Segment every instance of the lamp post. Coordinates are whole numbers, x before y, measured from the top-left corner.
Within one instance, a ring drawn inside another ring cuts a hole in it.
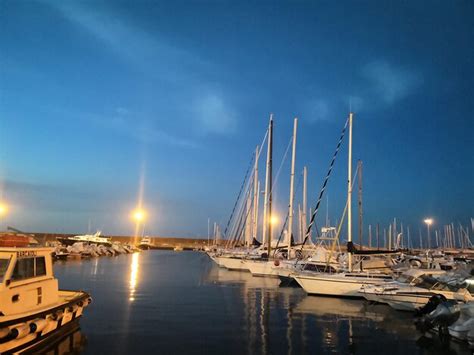
[[[427,230],[428,244],[428,249],[431,249],[430,232],[430,227],[433,223],[433,219],[431,218],[426,218],[425,220],[424,218],[424,222],[427,226]]]

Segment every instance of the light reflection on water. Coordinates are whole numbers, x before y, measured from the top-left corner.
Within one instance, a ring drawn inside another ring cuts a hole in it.
[[[412,323],[412,314],[395,311],[384,305],[370,305],[363,301],[308,296],[299,288],[280,288],[278,279],[258,278],[252,277],[250,273],[230,271],[218,268],[204,254],[189,252],[176,253],[169,251],[145,251],[138,254],[108,257],[73,263],[56,263],[55,271],[62,288],[89,290],[94,301],[86,310],[80,325],[88,340],[84,353],[90,354],[103,353],[204,353],[247,354],[364,353],[400,354],[405,353],[448,353],[453,349],[439,349],[428,343],[421,346],[417,341],[419,337]],[[459,346],[452,351],[462,352],[467,350]]]
[[[137,283],[139,266],[139,259],[140,253],[135,253],[133,254],[132,255],[132,260],[130,266],[130,272],[129,291],[130,289],[129,299],[132,303],[135,299],[135,292]]]

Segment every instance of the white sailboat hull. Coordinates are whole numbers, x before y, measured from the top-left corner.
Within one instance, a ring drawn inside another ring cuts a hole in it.
[[[214,256],[212,259],[221,267],[222,267],[226,268],[230,270],[241,271],[249,271],[248,267],[246,263],[245,259],[240,258],[236,257],[222,256]]]
[[[442,291],[438,291],[432,292],[428,291],[414,292],[399,290],[401,291],[395,292],[378,293],[360,292],[368,300],[380,303],[386,303],[396,310],[407,311],[414,311],[418,308],[423,307],[434,294],[443,294],[448,300],[461,299],[462,295],[461,293],[457,298],[454,292]]]
[[[314,273],[314,275],[307,273],[298,273],[292,276],[308,294],[319,295],[343,297],[348,297],[359,298],[363,297],[359,291],[363,285],[372,284],[379,284],[385,280],[385,277],[366,277],[362,275],[353,276],[349,274],[342,273],[338,274],[334,274]]]
[[[294,265],[295,261],[275,260],[264,261],[258,260],[247,260],[246,263],[248,268],[252,274],[252,276],[261,277],[279,278],[280,277],[288,277],[296,271]]]
[[[279,276],[275,269],[273,268],[274,266],[274,261],[267,261],[247,260],[246,264],[249,270],[252,274],[252,276],[263,277],[267,277],[278,278]]]

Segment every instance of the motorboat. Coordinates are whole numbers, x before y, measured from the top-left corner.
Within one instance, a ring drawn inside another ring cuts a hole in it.
[[[380,303],[385,303],[398,310],[413,311],[425,305],[432,296],[436,294],[441,294],[448,300],[457,300],[466,302],[474,299],[471,294],[465,287],[447,282],[442,281],[434,276],[441,276],[447,272],[428,269],[410,269],[403,273],[393,282],[377,285],[365,285],[361,287],[360,292],[367,300]]]
[[[113,245],[112,244],[111,238],[103,237],[99,236],[101,235],[101,231],[97,231],[95,234],[91,235],[80,235],[68,237],[58,237],[57,239],[61,244],[69,246],[73,245],[75,243],[80,242],[88,244],[104,245],[109,247]]]
[[[154,248],[154,246],[152,242],[150,237],[144,237],[142,238],[141,239],[139,245],[138,243],[138,248],[144,250],[149,250]]]
[[[67,291],[58,289],[58,280],[53,276],[52,256],[53,248],[0,248],[0,354],[28,351],[33,352],[35,348],[42,345],[49,339],[61,336],[73,323],[77,323],[84,310],[91,301],[90,295],[83,291]]]

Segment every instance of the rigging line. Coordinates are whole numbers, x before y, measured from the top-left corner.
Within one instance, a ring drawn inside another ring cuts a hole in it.
[[[225,229],[224,232],[224,237],[228,236],[227,235],[227,231],[230,223],[235,212],[235,209],[240,198],[242,191],[247,180],[248,175],[254,159],[254,154],[252,154],[252,156],[250,160],[250,162],[245,175],[244,180],[241,185],[237,198],[234,205],[230,216]]]
[[[234,241],[237,239],[240,232],[239,231],[243,223],[245,224],[246,220],[246,216],[244,220],[244,212],[246,208],[247,201],[248,199],[252,194],[251,188],[249,188],[246,193],[245,195],[245,199],[244,199],[238,214],[239,218],[239,221],[237,225],[235,225],[232,231],[233,236],[232,236],[231,240]],[[252,206],[253,204],[253,199],[251,199],[252,201]],[[249,211],[247,211],[247,215],[248,215]]]
[[[264,135],[260,148],[259,152],[258,157],[255,157],[255,154],[253,154],[246,172],[244,180],[241,185],[239,193],[235,202],[230,216],[226,225],[226,227],[224,231],[224,237],[228,236],[227,235],[227,231],[230,223],[235,212],[236,207],[238,203],[243,189],[245,185],[246,180],[251,167],[253,166],[253,160],[254,158],[258,159],[260,156],[262,148],[268,136],[268,129],[267,129]],[[252,170],[254,170],[253,167]]]
[[[293,139],[293,136],[291,137],[280,165],[275,178],[273,181],[273,183],[270,190],[270,193],[273,192],[274,187],[275,187],[282,169],[283,165],[286,160],[287,155]]]
[[[273,254],[275,257],[276,249],[278,247],[281,240],[281,238],[286,228],[286,225],[288,221],[289,217],[289,203],[288,205],[288,210],[285,219],[285,221],[282,228],[276,245],[274,254]],[[293,193],[293,198],[294,198],[301,182],[302,178],[302,174],[301,174],[298,179],[296,187]],[[290,245],[291,243],[291,235],[290,237]],[[288,249],[290,246],[289,244]]]
[[[305,238],[303,241],[301,249],[302,249],[308,238],[310,234],[312,227],[315,222],[315,218],[319,209],[320,203],[323,196],[330,176],[337,156],[339,151],[349,122],[349,118],[348,117],[341,132],[341,135],[337,145],[333,156],[326,176],[317,201],[316,206],[312,214],[311,219],[306,231]]]
[[[245,210],[248,197],[253,194],[252,190],[254,186],[254,177],[255,171],[253,168],[253,171],[249,178],[245,187],[243,191],[243,197],[245,194],[245,198],[242,197],[239,202],[239,203],[236,208],[236,216],[239,216],[244,213],[244,209]],[[228,235],[235,235],[237,227],[236,223],[238,222],[234,219],[233,224],[231,224],[230,229]]]
[[[234,244],[234,246],[239,242],[245,229],[247,221],[249,214],[252,210],[253,206],[253,199],[250,200],[252,200],[249,207],[251,207],[248,209],[242,224],[240,228],[239,226],[240,231],[235,239]],[[250,196],[250,195],[251,194],[247,195]]]
[[[270,188],[270,190],[268,196],[270,196],[272,193],[282,169],[283,165],[285,161],[290,147],[292,142],[293,136],[291,136],[290,140],[287,147],[284,155],[278,170],[275,178]],[[266,203],[267,202],[264,198],[264,203]],[[269,197],[267,197],[267,200],[268,200]]]

